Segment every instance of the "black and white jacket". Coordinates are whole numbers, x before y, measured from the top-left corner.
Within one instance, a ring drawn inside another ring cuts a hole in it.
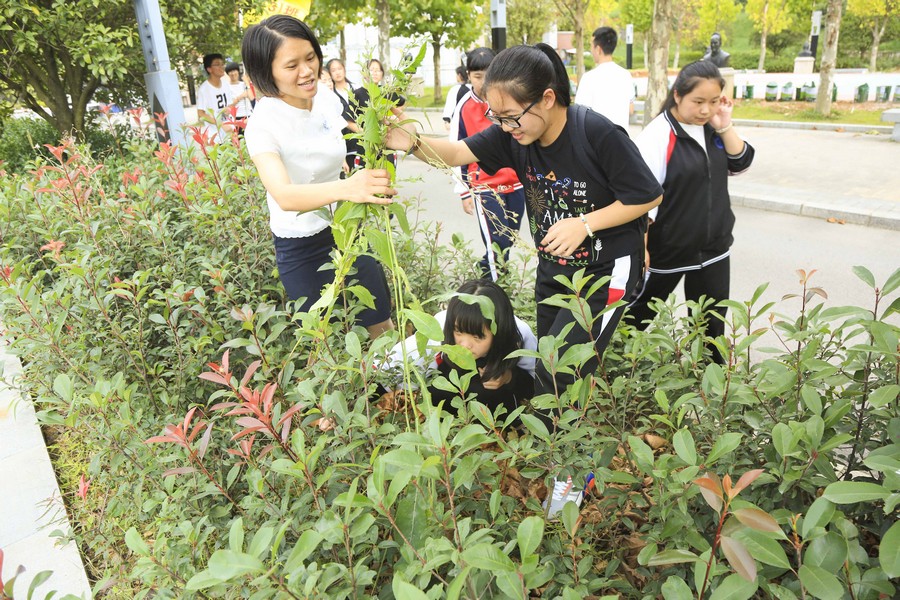
[[[664,189],[663,199],[655,214],[649,213],[654,224],[649,228],[648,247],[651,258],[651,272],[668,273],[699,269],[728,256],[733,242],[734,215],[731,208],[726,177],[744,172],[752,162],[755,150],[746,140],[740,154],[733,156],[727,154],[722,140],[711,125],[683,125],[667,110],[658,115],[643,131],[635,141],[645,161]]]

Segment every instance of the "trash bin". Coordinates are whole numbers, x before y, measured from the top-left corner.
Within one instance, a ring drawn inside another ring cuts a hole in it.
[[[746,99],[753,99],[754,93],[754,85],[750,84],[745,84],[743,87],[743,91],[742,96]]]
[[[891,90],[890,86],[878,86],[876,89],[876,94],[875,101],[880,102],[889,102],[891,95]]]
[[[815,102],[817,98],[818,89],[814,84],[810,84],[806,89],[806,102]]]
[[[838,89],[836,83],[832,83],[832,102],[833,102],[837,101],[838,91]]]
[[[893,97],[893,102],[896,103],[900,103],[900,85],[896,85],[894,88]]]
[[[765,99],[768,101],[777,101],[778,91],[779,87],[777,83],[770,83],[766,85],[766,90]]]
[[[796,88],[795,95],[795,99],[798,101],[806,101],[807,88],[808,89],[806,85],[801,85]]]
[[[779,98],[780,101],[789,101],[793,99],[794,90],[793,89],[793,83],[789,82],[782,87]]]
[[[859,103],[868,101],[869,89],[869,85],[865,83],[857,87],[855,98],[855,102]]]

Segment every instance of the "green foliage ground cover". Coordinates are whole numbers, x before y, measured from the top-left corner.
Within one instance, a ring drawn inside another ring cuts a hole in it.
[[[899,328],[889,320],[900,272],[879,283],[862,267],[852,285],[871,288],[871,306],[835,307],[813,301],[823,293],[804,272],[792,316],[778,314],[755,298],[729,302],[729,335],[713,341],[728,359],[725,365],[710,364],[702,306],[659,303],[660,316],[646,333],[622,327],[597,373],[587,375],[560,397],[539,397],[534,404],[555,415],[550,430],[533,416],[493,413],[474,399],[458,403],[459,417],[452,418],[418,393],[376,396],[376,384],[421,383],[421,373],[407,365],[402,375],[384,369],[386,351],[401,337],[398,331],[373,341],[350,319],[366,295],[348,282],[326,292],[331,319],[292,312],[275,275],[263,191],[241,144],[181,151],[138,139],[121,141],[122,152],[99,164],[78,147],[61,145],[25,173],[0,178],[0,312],[12,350],[26,363],[21,386],[32,396],[49,437],[77,539],[99,598],[597,598],[739,598],[879,598],[896,593],[891,579],[900,576],[900,525],[895,524],[900,488]],[[432,317],[440,296],[470,275],[474,257],[460,245],[440,245],[437,226],[420,218],[409,203],[385,209],[340,208],[336,235],[346,252],[371,251],[386,264],[395,295],[396,320],[424,340],[442,337]],[[554,474],[582,480],[594,472],[598,490],[579,508],[569,503],[558,520],[547,521],[540,503]],[[560,357],[555,339],[545,338],[536,354],[551,370],[576,369],[592,349],[578,346]],[[522,315],[533,314],[531,273],[522,262],[504,280]],[[579,312],[593,283],[576,277],[562,302]],[[769,327],[779,336],[778,348],[759,349],[757,339]],[[334,429],[317,427],[323,414],[334,422]],[[89,484],[81,497],[76,492],[82,475]],[[465,388],[466,378],[442,383]]]

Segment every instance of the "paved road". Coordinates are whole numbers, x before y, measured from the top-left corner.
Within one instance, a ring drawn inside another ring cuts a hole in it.
[[[829,305],[855,305],[871,307],[874,294],[851,272],[854,265],[863,265],[873,272],[878,283],[883,283],[892,272],[900,267],[900,232],[885,229],[829,223],[825,220],[740,207],[735,208],[737,219],[732,261],[732,299],[749,299],[758,285],[765,282],[770,284],[764,299],[779,302],[774,310],[787,314],[795,314],[799,303],[795,300],[781,301],[782,295],[799,292],[797,269],[816,270],[812,283],[825,289],[829,296]],[[459,233],[471,242],[476,250],[482,249],[474,221],[461,210],[458,198],[452,191],[452,178],[444,172],[428,166],[413,157],[400,163],[399,178],[413,178],[417,181],[400,181],[400,193],[405,197],[421,197],[426,218],[444,223],[445,241],[454,233]],[[529,232],[522,231],[523,244],[531,244]]]

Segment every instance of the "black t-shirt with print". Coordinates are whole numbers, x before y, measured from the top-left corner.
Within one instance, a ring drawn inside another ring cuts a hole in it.
[[[607,262],[621,256],[637,253],[643,246],[643,235],[646,228],[646,216],[609,229],[595,231],[594,238],[586,237],[573,256],[561,258],[542,251],[539,244],[551,226],[560,220],[585,214],[608,206],[618,200],[627,205],[646,204],[661,195],[663,190],[644,162],[637,148],[624,132],[604,117],[592,111],[585,113],[583,142],[574,137],[576,106],[569,106],[566,125],[558,138],[544,148],[537,141],[524,147],[495,125],[463,140],[486,172],[492,173],[503,167],[513,167],[524,187],[530,228],[541,258],[561,264],[582,267],[592,263]],[[590,143],[591,149],[583,147]]]

